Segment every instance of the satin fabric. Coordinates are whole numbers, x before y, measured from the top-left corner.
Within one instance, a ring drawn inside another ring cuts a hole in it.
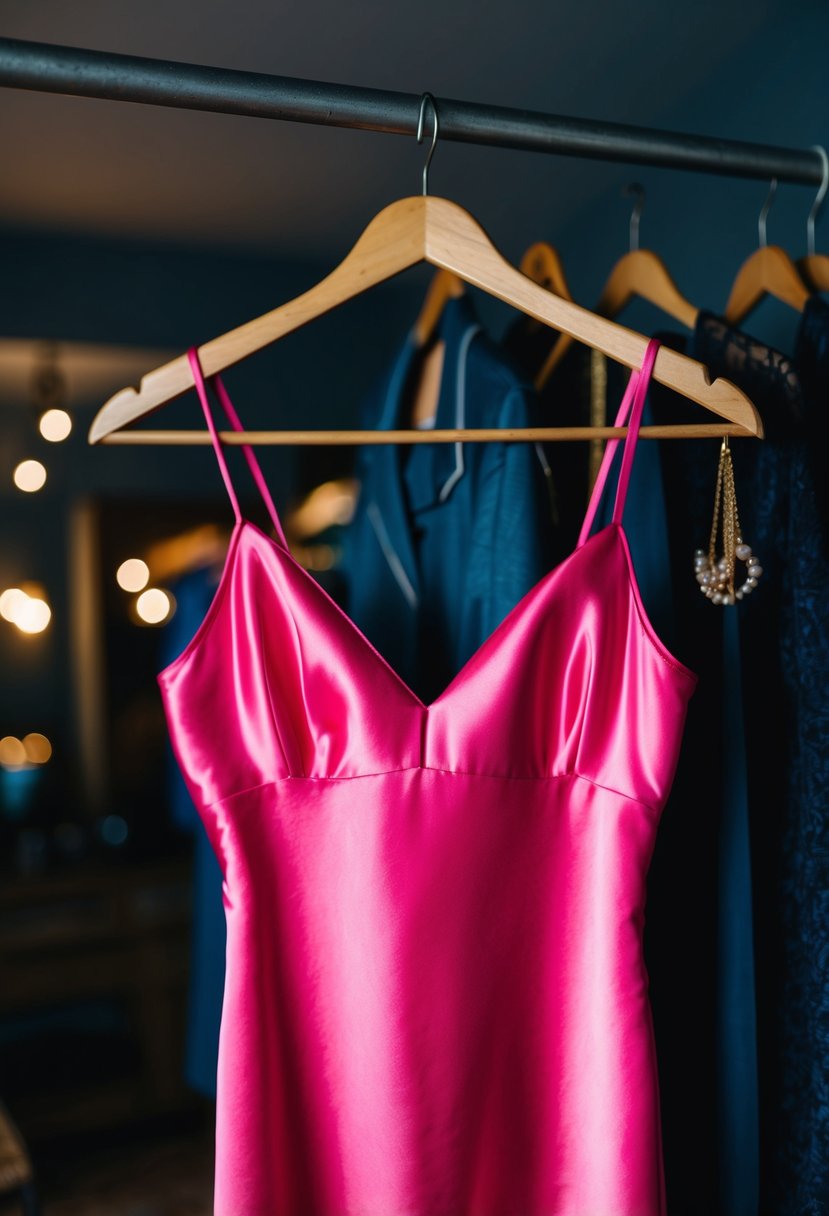
[[[194,351],[190,359],[237,518],[221,583],[203,625],[185,651],[158,676],[175,751],[223,870],[228,952],[218,1076],[215,1213],[226,1216],[665,1216],[657,1075],[642,942],[646,874],[695,677],[662,646],[644,614],[620,517],[655,347],[652,343],[642,372],[633,374],[619,417],[632,414],[613,522],[589,538],[590,512],[579,547],[529,591],[430,705],[419,699],[283,545],[240,517]]]

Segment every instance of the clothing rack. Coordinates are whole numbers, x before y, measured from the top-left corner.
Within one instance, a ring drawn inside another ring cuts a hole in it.
[[[422,96],[404,93],[154,59],[0,37],[0,87],[121,101],[415,136]],[[821,185],[823,168],[819,152],[662,131],[650,128],[569,117],[437,97],[441,139],[445,140],[742,177]]]
[[[426,96],[125,55],[0,37],[0,86],[68,95],[416,136]],[[823,159],[816,149],[802,150],[661,131],[643,127],[561,116],[437,97],[433,99],[442,139],[514,149],[814,185],[823,182]],[[422,443],[523,439],[576,439],[584,428],[534,428],[515,433],[491,430],[374,432],[220,432],[223,443],[314,445],[332,443]],[[185,444],[210,442],[210,436],[197,432],[139,430],[114,432],[103,441],[128,444]],[[745,433],[741,428],[722,424],[703,424],[672,428],[642,427],[642,438],[664,438]],[[620,438],[627,428],[606,427],[601,437]]]

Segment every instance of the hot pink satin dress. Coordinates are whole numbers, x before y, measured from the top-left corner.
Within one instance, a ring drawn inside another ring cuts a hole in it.
[[[656,346],[652,343],[642,370],[633,374],[618,419],[630,416],[612,524],[588,535],[612,453],[610,448],[577,549],[525,596],[433,703],[421,702],[290,553],[253,453],[244,449],[273,521],[276,541],[242,517],[217,434],[196,354],[189,357],[236,519],[221,583],[198,634],[159,678],[174,749],[223,870],[227,930],[227,965],[218,1071],[215,1197],[216,1216],[665,1216],[657,1073],[642,940],[646,877],[660,814],[673,777],[693,675],[657,639],[641,604],[621,516]],[[233,427],[241,425],[219,381],[214,386]]]

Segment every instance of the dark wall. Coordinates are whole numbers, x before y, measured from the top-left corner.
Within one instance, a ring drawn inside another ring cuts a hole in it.
[[[85,433],[100,401],[89,401],[75,411],[75,429],[66,443],[47,445],[36,432],[37,413],[22,402],[0,406],[0,590],[30,579],[44,584],[54,617],[45,633],[28,638],[0,620],[0,735],[39,730],[66,739],[71,738],[68,577],[68,527],[72,506],[82,500],[215,499],[231,523],[233,519],[211,448],[89,447]],[[181,351],[255,317],[312,285],[330,268],[213,250],[125,244],[52,234],[2,232],[0,238],[3,290],[0,294],[0,334],[8,338],[90,342]],[[229,371],[225,379],[245,424],[252,427],[353,426],[359,420],[360,402],[416,311],[426,275],[415,271],[405,282],[386,285]],[[271,449],[259,453],[278,505],[282,506],[323,478],[350,470],[351,454],[347,449]],[[23,494],[14,487],[11,473],[19,460],[41,458],[48,467],[47,485],[37,494]],[[204,421],[194,393],[157,415],[158,426],[204,427]],[[242,461],[235,466],[242,495],[250,493]]]
[[[588,305],[598,296],[612,262],[627,248],[630,202],[620,196],[623,183],[635,180],[645,184],[647,195],[640,233],[641,245],[662,254],[681,291],[699,307],[722,310],[738,267],[758,244],[757,218],[768,192],[768,183],[684,172],[609,166],[607,185],[559,237],[574,296]],[[789,147],[829,146],[829,73],[825,56],[829,42],[829,7],[822,3],[800,3],[786,11],[785,36],[773,43],[767,33],[750,38],[724,61],[699,63],[699,85],[686,105],[666,110],[654,98],[654,125],[668,129]],[[806,252],[806,220],[817,188],[783,183],[779,186],[768,220],[768,243],[783,245],[795,259]],[[798,320],[794,312],[768,301],[749,319],[748,328],[786,350],[791,344]],[[635,306],[625,314],[625,322],[644,331],[664,323],[664,316],[645,306]],[[818,251],[829,251],[829,199],[816,226]],[[711,9],[711,38],[716,41],[716,17]]]

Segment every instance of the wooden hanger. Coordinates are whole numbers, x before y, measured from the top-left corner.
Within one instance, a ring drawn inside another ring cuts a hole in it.
[[[566,300],[573,300],[559,254],[552,245],[545,241],[532,244],[525,252],[519,266],[521,272],[547,290]],[[553,346],[535,380],[535,386],[540,392],[549,376],[547,369],[554,353],[562,343],[569,344],[571,340],[567,335],[561,334],[554,339]]]
[[[777,188],[777,179],[773,179],[771,188],[758,220],[759,246],[743,263],[736,276],[724,312],[724,318],[730,325],[739,325],[766,296],[772,296],[801,312],[811,292],[789,254],[779,246],[769,246],[766,242],[766,219]]]
[[[599,315],[610,318],[617,317],[633,299],[640,298],[655,305],[689,329],[694,329],[699,310],[681,294],[660,256],[651,250],[635,249],[624,254],[613,267],[595,309]],[[571,339],[563,337],[551,353],[536,380],[536,387],[542,389],[571,343]]]
[[[559,254],[553,246],[544,240],[531,245],[525,252],[519,266],[520,272],[542,287],[565,300],[572,301],[572,295],[569,288]]]
[[[693,329],[696,323],[699,310],[682,295],[660,256],[651,250],[637,248],[626,253],[618,260],[612,269],[596,307],[600,315],[612,318],[620,314],[631,300],[639,298],[653,304],[689,329]]]
[[[529,315],[584,342],[632,369],[641,366],[647,345],[647,338],[556,296],[531,281],[502,257],[475,219],[458,204],[439,197],[423,195],[396,200],[374,217],[343,261],[328,276],[300,296],[198,348],[205,376],[213,376],[375,285],[424,260],[451,273]],[[122,429],[193,388],[193,379],[186,354],[143,376],[139,389],[125,388],[112,397],[94,417],[88,441],[175,443],[205,442],[206,432],[135,432],[119,435]],[[723,378],[711,382],[703,364],[662,346],[655,362],[653,377],[731,424],[730,434],[762,435],[762,423],[754,406],[744,393]],[[237,432],[233,442],[327,444],[335,443],[444,442],[518,438],[581,438],[624,434],[624,428],[540,428],[511,431],[417,431]],[[657,428],[678,438],[680,427]],[[699,427],[692,426],[690,434],[700,434]],[[720,422],[715,433],[724,433]]]
[[[829,291],[829,255],[812,252],[798,260],[797,267],[804,280],[814,292],[822,292]]]
[[[624,190],[625,195],[635,195],[637,199],[630,219],[630,249],[614,264],[595,309],[599,315],[612,319],[618,316],[633,299],[640,298],[653,304],[688,328],[694,329],[699,310],[682,295],[661,257],[652,251],[638,248],[639,225],[645,197],[644,187],[637,183],[631,183]],[[536,386],[539,390],[543,388],[572,342],[565,335],[552,350],[536,379]]]
[[[441,269],[433,277],[428,289],[422,306],[413,328],[416,344],[421,348],[429,344],[435,333],[447,302],[453,298],[458,298],[464,294],[465,288],[463,280],[450,271]]]
[[[815,224],[817,216],[829,187],[829,157],[822,146],[816,146],[812,148],[820,154],[823,167],[823,178],[807,219],[807,255],[798,260],[797,268],[808,285],[816,292],[829,291],[829,255],[815,253]]]
[[[465,283],[450,271],[440,269],[433,277],[428,289],[420,312],[413,327],[414,342],[419,351],[429,348],[420,367],[409,422],[413,426],[423,426],[434,420],[439,396],[445,351],[445,342],[433,342],[447,302],[464,294]]]
[[[633,299],[639,298],[653,304],[689,329],[694,329],[699,310],[682,295],[669,272],[662,258],[654,251],[639,248],[639,228],[645,200],[645,191],[642,185],[634,182],[625,187],[624,194],[637,198],[631,214],[629,233],[629,251],[618,260],[612,269],[595,310],[602,316],[615,319]]]

